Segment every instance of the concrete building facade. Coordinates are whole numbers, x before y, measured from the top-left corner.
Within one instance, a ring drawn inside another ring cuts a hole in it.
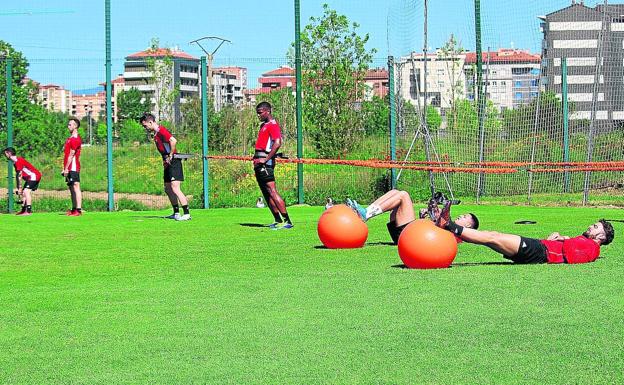
[[[624,5],[618,4],[605,6],[601,4],[593,8],[585,6],[582,2],[573,2],[570,6],[540,17],[543,36],[543,81],[546,90],[551,91],[562,97],[562,59],[566,57],[567,65],[568,100],[574,103],[574,110],[569,119],[590,119],[594,116],[599,128],[619,127],[624,124],[624,92],[623,88],[624,76]]]

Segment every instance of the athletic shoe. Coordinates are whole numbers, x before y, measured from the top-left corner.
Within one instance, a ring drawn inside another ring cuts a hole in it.
[[[295,226],[291,223],[285,222],[280,224],[279,224],[274,228],[272,229],[275,230],[290,229],[294,227]]]
[[[446,228],[446,227],[450,221],[451,223],[450,213],[452,202],[450,201],[444,201],[444,206],[440,212],[439,216],[435,222],[436,226],[440,227],[441,228]]]
[[[171,219],[178,220],[180,218],[180,214],[179,213],[175,213],[173,214],[172,214],[168,216],[165,216],[162,218],[167,219]]]
[[[348,199],[346,201],[347,206],[351,208],[365,223],[367,220],[366,215],[367,211],[364,207],[358,204],[357,201]]]
[[[73,214],[76,210],[67,210],[65,215],[68,216],[72,216]]]
[[[76,217],[78,216],[82,216],[82,211],[77,211],[77,210],[72,213],[67,215],[70,216]]]
[[[189,214],[184,214],[174,219],[177,221],[186,221],[191,220],[191,215]]]
[[[283,224],[280,222],[274,222],[268,225],[266,226],[271,229],[275,229],[277,226]]]
[[[16,216],[29,216],[33,214],[31,212],[21,211],[17,213]]]

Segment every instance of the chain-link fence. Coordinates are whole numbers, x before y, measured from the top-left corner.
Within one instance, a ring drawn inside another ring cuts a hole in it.
[[[352,11],[361,3],[352,1],[333,3],[326,9],[317,4],[302,7],[301,145],[303,158],[428,161],[457,165],[471,163],[522,164],[511,174],[399,171],[395,182],[389,169],[313,164],[303,164],[303,185],[299,186],[297,164],[281,162],[276,169],[277,186],[289,205],[296,203],[302,190],[305,204],[323,204],[328,197],[339,201],[349,196],[368,202],[394,185],[424,200],[433,188],[448,191],[461,198],[488,201],[583,203],[618,203],[624,176],[620,170],[574,172],[562,164],[557,172],[532,172],[531,163],[624,161],[623,140],[624,102],[620,88],[624,78],[624,28],[619,5],[597,2],[571,5],[568,1],[456,1],[452,6],[416,0],[393,0],[370,11],[377,16]],[[154,111],[179,141],[178,151],[196,155],[184,161],[185,179],[181,189],[191,197],[191,207],[203,207],[204,190],[207,186],[210,207],[253,206],[260,195],[250,162],[210,159],[208,179],[203,180],[202,140],[202,95],[207,102],[208,155],[248,156],[253,153],[259,122],[255,114],[255,103],[269,100],[284,135],[283,155],[294,158],[298,152],[295,50],[285,50],[283,57],[261,58],[207,57],[207,96],[201,93],[201,60],[175,48],[163,56],[133,54],[113,60],[112,98],[113,122],[113,185],[116,209],[165,208],[169,203],[162,186],[162,164],[152,141],[136,120],[143,112]],[[80,134],[83,140],[81,183],[86,209],[106,209],[108,200],[106,103],[103,59],[26,59],[11,55],[13,72],[2,77],[2,143],[8,143],[7,79],[11,79],[13,147],[44,174],[34,204],[43,210],[61,210],[69,205],[69,193],[60,172],[69,116],[81,119]],[[374,52],[370,42],[348,39],[352,31],[364,40],[367,30],[349,25],[360,17],[369,18],[364,26],[384,33],[388,45]],[[156,85],[157,62],[165,56],[170,59],[164,78],[171,77],[171,85]],[[348,21],[331,36],[319,34],[328,20],[339,26],[345,14]],[[101,84],[92,84],[93,72],[102,73]],[[8,167],[1,167],[0,176],[7,181]],[[7,69],[7,59],[0,59],[1,69]],[[395,66],[389,69],[387,56],[391,56]],[[514,22],[500,22],[512,14]],[[396,146],[391,146],[394,131]]]

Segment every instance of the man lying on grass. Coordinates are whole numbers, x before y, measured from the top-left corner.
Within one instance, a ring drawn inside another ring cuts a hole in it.
[[[563,236],[556,232],[551,234],[547,239],[538,239],[528,238],[516,235],[489,231],[481,231],[462,226],[450,220],[450,213],[444,209],[436,223],[440,227],[452,232],[456,236],[466,242],[486,246],[495,251],[501,253],[503,257],[519,264],[554,263],[566,263],[573,264],[593,262],[599,257],[601,246],[610,244],[614,237],[614,229],[610,222],[602,219],[590,226],[582,235],[573,238]]]
[[[398,244],[399,237],[403,230],[412,222],[416,220],[413,202],[408,192],[393,189],[380,197],[367,207],[363,207],[353,200],[347,199],[346,204],[354,210],[364,222],[371,218],[386,212],[390,211],[390,220],[387,224],[388,231],[392,239],[394,244]],[[479,226],[479,221],[476,215],[471,213],[467,213],[461,215],[455,219],[455,223],[464,227],[477,229]],[[422,219],[430,216],[427,209],[421,209],[418,216]],[[435,205],[433,216],[437,215],[439,210]],[[435,221],[435,217],[430,219]],[[459,238],[457,242],[462,242]],[[450,211],[450,204],[448,209]]]

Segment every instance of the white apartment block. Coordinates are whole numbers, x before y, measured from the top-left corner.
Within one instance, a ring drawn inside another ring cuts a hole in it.
[[[465,98],[465,78],[464,71],[465,55],[444,56],[439,51],[427,55],[426,61],[427,67],[426,85],[425,81],[425,56],[421,54],[413,54],[400,58],[396,65],[398,92],[403,99],[417,106],[425,104],[425,87],[426,89],[426,103],[435,107],[443,113],[452,105],[453,98]]]

